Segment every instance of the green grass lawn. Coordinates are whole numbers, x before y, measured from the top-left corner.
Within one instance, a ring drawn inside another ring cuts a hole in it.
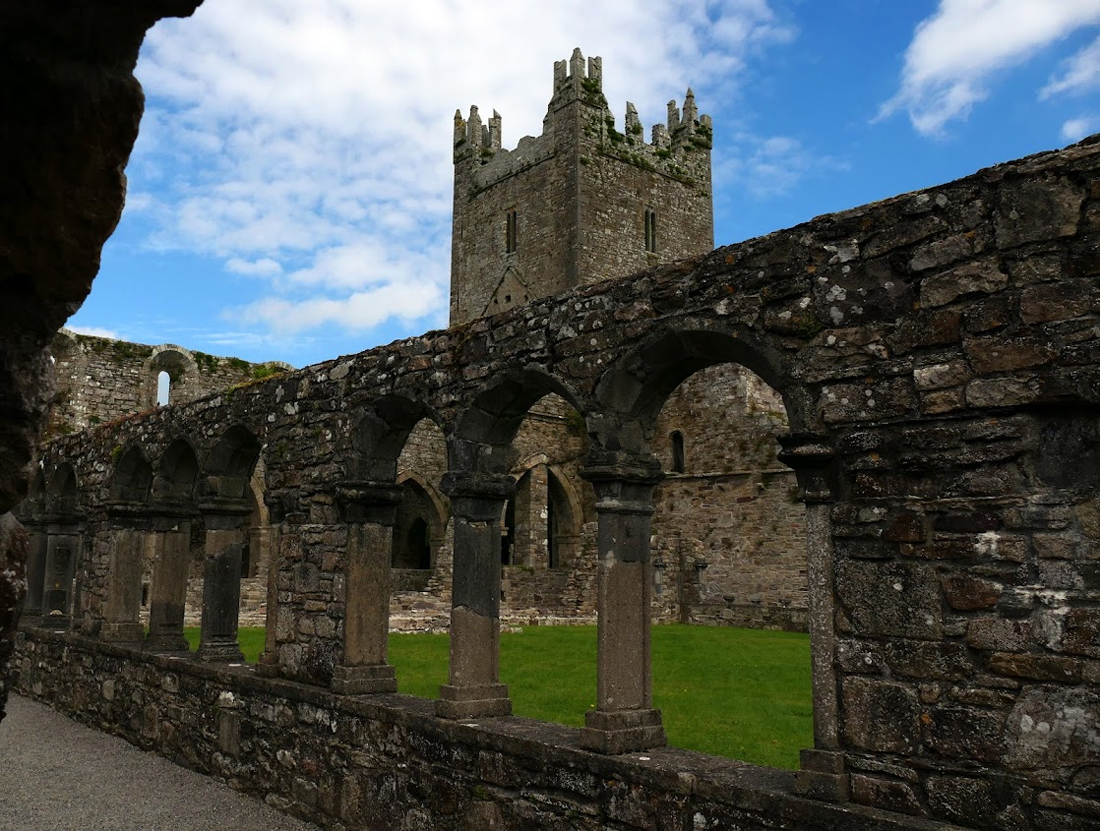
[[[670,745],[777,767],[797,769],[799,749],[812,746],[812,714],[808,636],[796,633],[662,624],[652,628],[654,706],[661,709]],[[583,725],[585,711],[595,706],[596,674],[596,632],[594,626],[525,627],[522,632],[501,634],[501,677],[509,687],[516,715],[575,726]],[[389,658],[396,668],[400,692],[430,698],[438,697],[439,686],[447,682],[449,636],[395,633],[390,635]],[[241,629],[240,640],[247,659],[253,662],[263,647],[264,629]],[[188,639],[197,644],[198,630],[188,630]]]

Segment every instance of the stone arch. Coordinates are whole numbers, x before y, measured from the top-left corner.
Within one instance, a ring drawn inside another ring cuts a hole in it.
[[[205,468],[205,496],[225,499],[244,500],[262,447],[260,441],[250,429],[238,423],[228,428],[210,451]]]
[[[438,425],[440,421],[437,415],[421,402],[400,395],[385,395],[371,403],[351,430],[351,447],[346,472],[350,481],[396,482],[398,459],[412,431],[421,420],[427,418]]]
[[[547,394],[556,393],[585,418],[590,409],[579,395],[561,380],[539,368],[526,367],[501,372],[478,392],[458,420],[450,443],[451,471],[478,471],[505,475],[509,470],[508,447],[532,405]]]
[[[198,455],[190,441],[185,438],[178,438],[171,442],[161,455],[154,480],[154,496],[159,501],[180,505],[191,504],[194,500],[199,470]]]
[[[120,455],[111,479],[110,490],[110,498],[112,502],[146,503],[150,499],[153,482],[153,468],[138,445],[131,445]]]
[[[719,330],[705,326],[681,329],[663,328],[618,361],[598,380],[597,399],[615,415],[593,432],[605,451],[649,456],[661,408],[675,389],[694,373],[721,364],[737,364],[756,374],[782,397],[791,431],[779,436],[779,460],[795,469],[800,489],[798,499],[806,503],[806,553],[814,712],[815,749],[833,752],[838,746],[838,702],[832,532],[830,512],[836,473],[830,441],[821,428],[808,386],[795,382],[779,346],[751,332]]]
[[[73,465],[65,460],[57,464],[49,478],[45,496],[46,509],[52,513],[67,514],[75,513],[78,495],[78,480]]]
[[[602,446],[609,450],[644,451],[652,436],[658,414],[664,402],[676,387],[695,372],[717,364],[734,363],[745,367],[758,375],[783,397],[793,431],[805,432],[815,423],[812,414],[812,398],[797,385],[790,383],[790,373],[778,348],[756,334],[700,327],[684,329],[663,328],[620,359],[600,378],[596,391],[597,399],[610,410],[620,415],[621,419],[613,419],[599,432]]]
[[[168,404],[188,400],[194,396],[188,392],[189,382],[197,372],[198,366],[193,354],[185,348],[174,344],[164,344],[153,347],[149,357],[145,360],[143,368],[143,385],[142,403],[148,409],[158,404],[158,380],[161,372],[167,372],[169,379]]]

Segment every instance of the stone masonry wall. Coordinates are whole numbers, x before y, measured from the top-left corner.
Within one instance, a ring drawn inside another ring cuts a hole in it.
[[[526,831],[695,831],[702,829],[769,831],[778,827],[817,831],[949,831],[947,826],[861,808],[831,806],[796,796],[792,773],[749,767],[733,761],[670,748],[617,758],[579,750],[578,730],[509,716],[467,724],[435,718],[430,702],[405,695],[337,696],[315,687],[259,677],[248,670],[187,663],[65,635],[33,629],[19,637],[20,693],[45,701],[67,715],[212,776],[275,807],[336,831],[519,829]]]
[[[833,215],[682,263],[579,289],[502,314],[292,372],[224,394],[142,415],[52,442],[41,457],[47,483],[71,464],[89,559],[80,564],[84,631],[93,634],[115,582],[98,545],[125,516],[110,510],[111,484],[138,447],[157,481],[173,443],[186,439],[194,448],[208,499],[238,480],[223,471],[241,455],[225,447],[266,447],[266,499],[278,534],[277,603],[269,609],[269,670],[299,684],[330,688],[341,666],[348,599],[365,597],[348,562],[349,523],[341,513],[341,484],[394,475],[401,439],[425,411],[432,413],[447,442],[451,480],[497,499],[511,462],[510,443],[526,410],[552,391],[583,415],[590,444],[584,470],[604,482],[601,563],[629,555],[632,573],[650,579],[649,539],[615,537],[605,515],[624,506],[609,488],[630,488],[628,530],[645,528],[646,490],[660,464],[651,444],[669,391],[699,369],[727,362],[745,365],[783,396],[789,426],[779,459],[794,468],[805,507],[815,735],[795,782],[807,797],[847,804],[847,822],[866,806],[969,828],[1091,830],[1100,811],[1100,572],[1100,187],[1100,139],[998,166],[956,182]],[[677,788],[729,785],[706,758],[677,756]],[[457,574],[493,625],[493,570]],[[736,786],[746,800],[769,800],[766,777]],[[644,616],[633,610],[632,647],[644,656]],[[491,555],[491,538],[471,534],[477,556]],[[369,412],[380,425],[366,440],[359,428]],[[440,754],[459,751],[442,738]]]

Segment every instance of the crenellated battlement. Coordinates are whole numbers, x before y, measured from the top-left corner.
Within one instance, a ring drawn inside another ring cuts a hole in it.
[[[666,122],[653,124],[648,144],[635,104],[627,101],[623,132],[619,132],[602,89],[602,58],[595,56],[586,59],[578,47],[569,59],[554,62],[553,94],[544,119],[543,134],[523,137],[513,152],[502,147],[501,115],[494,110],[487,124],[483,122],[477,106],[471,106],[468,119],[456,110],[454,133],[454,162],[471,166],[474,190],[487,187],[561,151],[565,146],[553,136],[575,136],[578,132],[567,128],[578,117],[584,121],[580,135],[580,155],[586,159],[594,155],[608,156],[679,179],[709,181],[712,118],[699,114],[692,88],[687,89],[682,108],[674,100],[668,101]]]

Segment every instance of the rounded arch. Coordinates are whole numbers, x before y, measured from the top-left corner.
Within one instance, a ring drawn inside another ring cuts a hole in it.
[[[503,474],[508,472],[509,467],[507,450],[527,413],[535,402],[549,394],[557,394],[585,419],[591,409],[580,395],[561,380],[540,368],[524,367],[499,373],[476,394],[457,422],[449,449],[451,469]]]
[[[145,392],[146,406],[151,406],[158,403],[158,389],[161,373],[166,373],[168,377],[167,403],[175,403],[179,398],[178,392],[172,393],[183,380],[197,371],[197,363],[193,354],[185,348],[174,344],[162,344],[152,348],[151,353],[144,363]]]
[[[157,499],[177,503],[186,503],[193,500],[199,471],[198,456],[191,442],[184,438],[178,438],[171,442],[161,455],[154,484],[154,493]]]
[[[262,446],[258,438],[249,428],[238,424],[228,428],[211,450],[205,467],[207,495],[221,498],[244,499]]]
[[[350,439],[351,448],[346,472],[349,479],[357,481],[373,481],[390,482],[396,479],[398,459],[412,431],[420,421],[426,418],[438,425],[440,421],[435,413],[424,403],[407,397],[392,394],[383,396],[370,403],[352,427]]]
[[[638,438],[647,443],[652,437],[658,415],[665,401],[675,388],[694,373],[716,364],[729,363],[739,364],[757,374],[783,397],[793,431],[807,431],[812,414],[812,402],[807,393],[789,380],[789,372],[779,348],[753,332],[725,331],[702,327],[686,329],[665,328],[655,333],[620,359],[601,377],[596,390],[597,399],[610,410],[639,425],[641,434],[622,429],[622,424],[609,424],[603,437],[607,449],[640,450],[644,448],[628,446]]]
[[[60,514],[76,512],[77,495],[79,492],[76,471],[68,461],[57,462],[57,464],[47,481],[44,474],[42,480],[45,484],[45,490],[39,498],[45,505],[47,511]]]
[[[111,501],[141,503],[148,502],[153,484],[153,468],[138,445],[131,445],[121,453],[112,476],[109,493]]]

